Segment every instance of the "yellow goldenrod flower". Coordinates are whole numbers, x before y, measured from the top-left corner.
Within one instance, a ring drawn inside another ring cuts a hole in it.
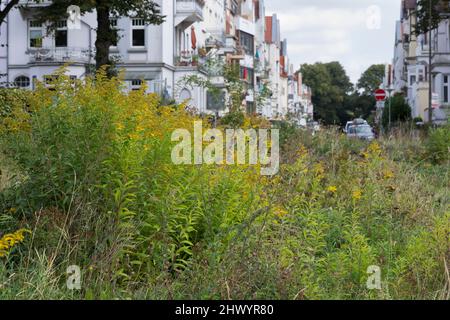
[[[367,152],[362,152],[361,155],[364,159],[368,159],[369,157],[369,153]]]
[[[353,192],[352,197],[355,200],[360,200],[362,196],[362,191],[358,190],[357,190]]]
[[[14,246],[23,242],[25,237],[24,238],[24,233],[32,233],[28,230],[24,229],[20,229],[14,233],[5,235],[1,238],[0,239],[0,257],[4,257],[8,255]]]
[[[285,210],[285,209],[280,206],[278,206],[274,208],[274,211],[275,215],[280,216],[278,217],[283,217],[289,213]]]
[[[383,176],[385,180],[388,180],[394,178],[394,173],[391,171],[387,171],[383,174],[385,175]]]
[[[324,166],[320,163],[314,165],[313,169],[315,176],[318,180],[323,180],[325,176],[325,170]]]
[[[337,191],[337,187],[335,186],[329,186],[327,189],[328,192],[335,194]]]
[[[374,142],[370,144],[368,148],[369,153],[373,154],[374,155],[380,155],[381,153],[381,149],[380,145],[376,142]]]

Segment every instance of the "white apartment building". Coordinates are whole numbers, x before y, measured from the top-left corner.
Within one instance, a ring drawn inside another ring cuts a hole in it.
[[[291,63],[288,81],[288,118],[298,124],[302,126],[306,126],[307,122],[313,120],[313,114],[312,93],[310,88],[303,83],[302,75],[301,72],[295,72],[292,64]]]
[[[111,24],[117,31],[119,40],[110,48],[111,59],[122,73],[128,90],[138,90],[145,81],[149,92],[157,93],[168,99],[173,98],[179,103],[184,102],[202,114],[226,113],[225,105],[226,95],[219,102],[211,97],[206,88],[185,85],[183,79],[188,76],[208,78],[219,87],[224,87],[224,78],[213,74],[204,67],[207,59],[218,59],[226,63],[236,63],[240,66],[241,78],[246,84],[247,91],[241,107],[249,113],[257,113],[271,119],[284,119],[289,111],[289,96],[291,102],[300,100],[289,87],[289,75],[294,86],[287,53],[287,41],[280,41],[280,22],[276,16],[265,17],[264,0],[155,0],[166,20],[162,25],[146,25],[142,19],[125,17],[111,18]],[[50,33],[45,23],[41,24],[36,20],[37,10],[49,5],[51,1],[34,3],[23,0],[20,5],[12,10],[0,28],[0,83],[7,83],[25,89],[33,89],[36,80],[45,82],[60,66],[67,65],[67,74],[74,78],[82,78],[95,71],[96,12],[84,14],[81,18],[81,26],[77,29],[68,28],[66,17],[58,22],[56,30]],[[258,95],[265,85],[269,85],[273,94],[266,104],[257,106]]]
[[[429,41],[429,33],[416,36],[414,27],[416,23],[415,11],[417,8],[417,0],[403,0],[401,6],[401,16],[396,26],[396,38],[393,65],[393,88],[395,93],[403,93],[412,109],[412,117],[417,118],[421,118],[428,123],[429,95],[429,71],[431,68],[432,79],[432,89],[433,121],[438,122],[444,122],[449,109],[449,91],[450,63],[450,28],[448,19],[442,21],[437,29],[432,31],[431,41]],[[431,44],[432,62],[430,69],[429,58],[430,43]]]
[[[8,44],[7,48],[1,55],[2,72],[7,74],[5,81],[15,84],[20,87],[32,89],[34,78],[43,81],[58,68],[67,63],[68,67],[68,74],[77,78],[81,78],[91,71],[94,64],[96,34],[95,30],[97,26],[95,13],[88,13],[82,16],[80,29],[67,29],[67,20],[63,19],[58,23],[57,29],[53,34],[49,34],[45,24],[40,24],[35,20],[36,8],[48,5],[49,0],[39,4],[29,3],[25,8],[14,8],[9,14],[6,21],[2,26],[2,32],[0,36],[0,44]],[[148,83],[149,91],[173,95],[174,70],[174,35],[173,26],[175,20],[201,19],[200,1],[190,0],[190,6],[182,7],[181,3],[185,4],[189,1],[177,1],[157,0],[161,7],[162,14],[166,16],[166,23],[159,26],[151,25],[147,27],[141,19],[120,18],[110,21],[117,28],[120,39],[110,50],[111,55],[116,62],[119,69],[123,69],[126,82],[130,90],[139,88],[143,80]],[[164,38],[165,46],[161,45]]]
[[[268,80],[270,84],[270,88],[272,92],[272,96],[267,106],[264,106],[263,115],[271,119],[277,119],[281,114],[280,109],[279,96],[281,88],[280,60],[281,45],[280,26],[280,22],[276,15],[265,17],[266,30],[265,31],[265,44],[264,55],[266,63],[268,67]]]

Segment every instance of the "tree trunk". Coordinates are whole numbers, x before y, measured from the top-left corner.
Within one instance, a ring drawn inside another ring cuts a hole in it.
[[[6,17],[12,8],[19,3],[19,0],[11,0],[6,6],[3,10],[0,11],[0,26],[3,23]]]
[[[112,30],[110,24],[110,8],[107,1],[99,1],[96,9],[97,13],[97,20],[98,24],[97,33],[97,37],[95,45],[96,49],[96,69],[98,70],[102,67],[106,65],[108,77],[112,75],[111,68],[111,62],[109,58],[109,49],[112,44],[111,36]]]

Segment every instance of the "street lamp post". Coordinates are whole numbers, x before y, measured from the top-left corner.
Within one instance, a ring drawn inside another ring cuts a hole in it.
[[[433,91],[432,78],[432,0],[429,0],[429,23],[428,30],[429,34],[428,45],[429,52],[428,56],[429,60],[428,68],[429,68],[428,72],[429,92],[429,104],[428,113],[429,123],[432,124],[433,122],[433,118],[432,97],[432,89]]]
[[[388,124],[388,131],[389,133],[391,129],[392,115],[391,109],[392,103],[392,93],[394,90],[391,85],[387,88],[389,99],[389,107],[388,113],[389,117]]]

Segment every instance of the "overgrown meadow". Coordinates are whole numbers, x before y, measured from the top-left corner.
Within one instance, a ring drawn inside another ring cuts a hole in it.
[[[198,119],[181,105],[163,106],[158,95],[145,95],[145,89],[125,94],[119,79],[108,80],[102,72],[94,79],[72,81],[61,74],[51,90],[41,85],[33,93],[9,90],[0,93],[0,299],[450,299],[450,222],[449,163],[450,131],[448,127],[422,134],[412,132],[400,133],[370,144],[348,139],[332,127],[315,135],[287,126],[282,128],[282,165],[278,176],[262,177],[257,166],[175,166],[171,160],[173,130],[180,128],[193,129],[193,122]],[[380,266],[382,274],[382,290],[370,290],[366,287],[368,266]],[[81,290],[68,290],[66,269],[72,265],[80,265],[82,277]],[[264,120],[244,117],[239,125],[245,128],[268,126]]]

